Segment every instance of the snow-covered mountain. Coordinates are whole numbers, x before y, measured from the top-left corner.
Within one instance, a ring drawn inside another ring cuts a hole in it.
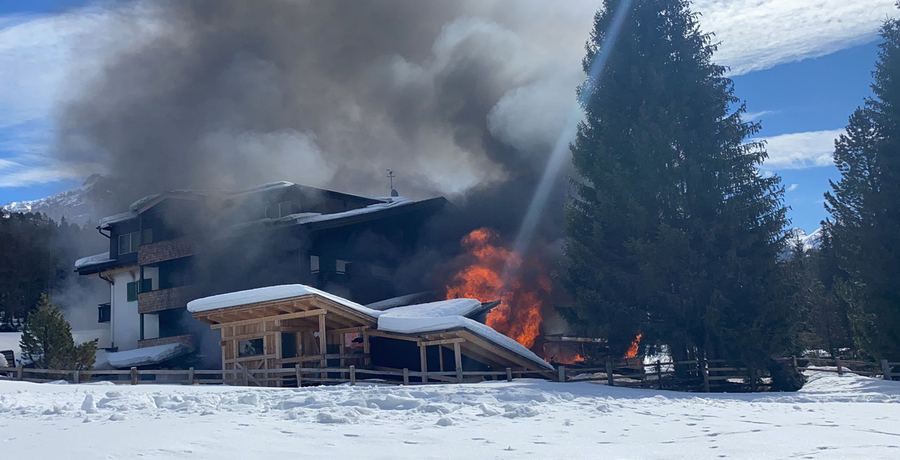
[[[799,240],[802,243],[805,250],[818,250],[820,247],[823,234],[823,230],[821,227],[808,234],[802,229],[797,227],[790,230],[792,240],[795,241]]]
[[[116,200],[116,183],[112,180],[98,174],[94,174],[85,181],[81,187],[37,200],[13,202],[1,207],[4,211],[12,213],[42,213],[59,222],[64,216],[68,222],[82,225],[98,222],[100,218],[109,215],[113,204]]]

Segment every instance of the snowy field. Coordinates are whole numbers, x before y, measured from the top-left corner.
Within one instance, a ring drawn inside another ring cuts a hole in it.
[[[530,380],[463,385],[408,387],[364,385],[294,389],[254,389],[223,387],[75,385],[33,384],[0,380],[0,458],[37,459],[196,459],[319,458],[694,458],[900,458],[900,382],[816,373],[802,392],[794,394],[708,395],[616,388],[584,383],[561,384]]]

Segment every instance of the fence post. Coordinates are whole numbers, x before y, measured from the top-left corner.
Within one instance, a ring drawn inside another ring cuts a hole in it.
[[[558,369],[558,382],[563,383],[566,381],[565,366],[561,365],[559,365],[557,371]]]
[[[512,373],[512,369],[508,367],[506,369],[507,382],[512,382],[513,378]]]
[[[699,366],[703,381],[704,392],[710,392],[709,373],[708,368],[708,364],[705,357],[705,352],[698,360],[698,366]]]
[[[881,361],[883,372],[883,379],[886,380],[892,380],[892,375],[891,371],[892,371],[891,367],[887,359],[882,359]]]
[[[195,377],[194,375],[194,371],[195,371],[194,367],[189,367],[188,374],[188,384],[193,386]]]
[[[296,384],[298,388],[302,387],[302,379],[301,364],[296,364],[295,367],[295,372]]]
[[[661,375],[661,364],[660,360],[657,360],[655,365],[657,377],[658,387],[659,390],[663,389],[663,387]]]
[[[137,367],[131,367],[130,369],[131,385],[137,385],[138,383],[138,378]]]
[[[350,385],[352,386],[356,384],[356,370],[355,365],[350,365],[349,370],[350,368],[349,375],[350,381]]]
[[[21,364],[19,364],[16,369],[17,379],[18,381],[22,381],[23,379],[23,365]]]
[[[796,355],[792,355],[792,363],[793,369],[795,372],[799,372],[798,360],[797,359]]]
[[[839,375],[843,375],[843,371],[841,363],[839,357],[835,357],[835,362],[837,369],[838,376]]]
[[[73,383],[77,384],[80,383],[80,372],[79,370],[75,370],[73,373]]]
[[[409,385],[409,372],[408,368],[404,368],[403,371],[403,384],[405,385]]]
[[[608,385],[611,386],[615,386],[612,363],[613,362],[609,361],[606,363],[607,381]]]
[[[249,374],[247,368],[243,366],[241,366],[242,376],[242,386],[246,386],[245,387],[249,386]]]

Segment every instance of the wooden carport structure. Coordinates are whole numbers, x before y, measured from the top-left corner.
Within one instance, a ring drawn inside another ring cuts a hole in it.
[[[376,318],[348,307],[327,297],[312,294],[299,297],[266,301],[192,313],[195,318],[221,331],[222,362],[223,370],[258,370],[281,369],[288,365],[317,365],[323,368],[327,367],[329,359],[339,359],[342,367],[352,364],[365,366],[369,364],[369,333],[377,324]],[[282,386],[281,378],[273,382],[266,378],[255,382],[261,386]],[[360,353],[356,348],[347,346],[349,335],[362,344]],[[329,353],[329,346],[337,349],[335,353]],[[286,335],[294,340],[285,341]]]
[[[303,377],[303,383],[355,382],[355,372],[362,372],[373,377],[386,376],[390,381],[400,375],[407,383],[411,374],[422,381],[463,382],[466,376],[479,377],[499,374],[546,374],[552,367],[524,347],[481,323],[461,315],[430,316],[436,303],[407,306],[403,315],[393,315],[393,326],[386,325],[379,330],[379,321],[391,316],[392,311],[377,311],[316,289],[300,285],[287,285],[220,295],[194,301],[187,305],[194,317],[221,332],[222,369],[232,376],[234,383],[253,384],[259,386],[299,385],[301,374],[314,374],[315,378]],[[415,321],[424,320],[428,327],[411,332],[397,326],[398,317]],[[465,310],[468,315],[479,316],[500,302],[481,303],[470,299],[476,305]],[[395,366],[398,360],[414,361],[409,345],[397,346],[414,342],[418,349],[418,371],[411,365]],[[437,369],[429,369],[429,350],[438,347]],[[452,366],[445,366],[447,352],[452,353]],[[464,373],[466,361],[477,368]],[[372,346],[381,356],[373,359]],[[370,344],[370,337],[376,337],[377,344]]]

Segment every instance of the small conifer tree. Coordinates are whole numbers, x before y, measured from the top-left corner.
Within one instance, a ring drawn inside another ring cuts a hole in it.
[[[24,327],[20,343],[23,361],[33,362],[37,368],[69,370],[91,370],[96,360],[96,340],[86,342],[76,346],[71,331],[71,327],[64,317],[59,307],[51,302],[50,296],[43,294],[36,310],[29,315]]]

